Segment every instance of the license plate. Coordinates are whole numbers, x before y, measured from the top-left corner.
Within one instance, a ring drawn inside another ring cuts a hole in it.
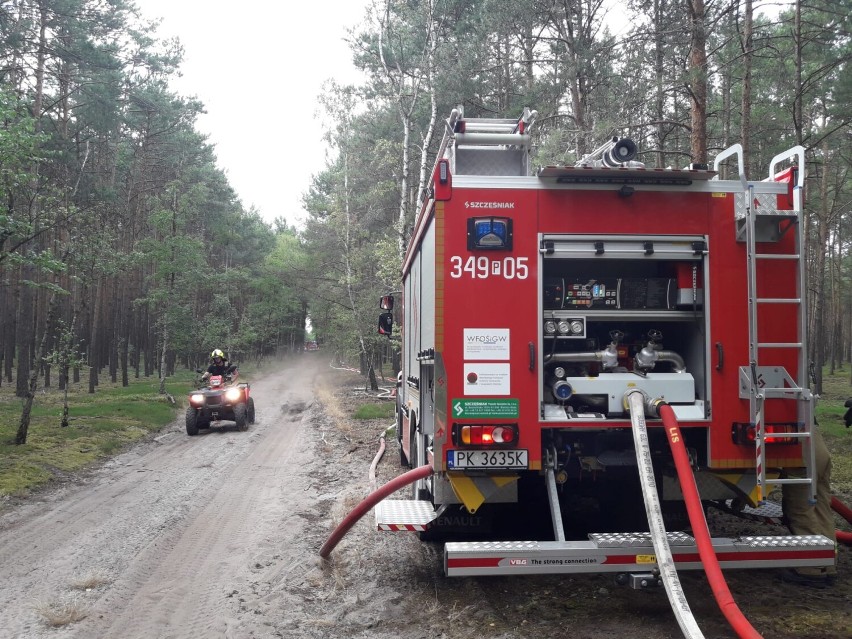
[[[451,450],[447,452],[447,469],[528,469],[528,450],[477,450],[473,451]]]

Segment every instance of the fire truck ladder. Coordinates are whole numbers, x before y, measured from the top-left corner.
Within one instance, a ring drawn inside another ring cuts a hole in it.
[[[740,398],[750,400],[750,419],[755,428],[757,491],[757,502],[763,506],[771,485],[794,484],[808,484],[812,502],[816,497],[815,456],[812,440],[813,416],[813,396],[807,384],[808,369],[806,332],[807,324],[805,297],[805,272],[803,256],[803,230],[802,190],[804,182],[804,147],[797,146],[772,158],[768,182],[775,182],[777,168],[781,162],[795,158],[799,166],[797,180],[793,190],[793,210],[777,210],[777,193],[756,192],[755,184],[745,180],[741,145],[737,144],[717,156],[714,167],[717,171],[721,162],[732,155],[737,155],[743,192],[739,195],[736,209],[737,239],[746,243],[749,335],[749,366],[739,368]],[[766,430],[765,409],[769,401],[796,400],[798,405],[798,432],[784,433],[784,437],[800,438],[804,451],[805,477],[766,477]],[[761,260],[784,260],[796,263],[797,287],[793,297],[758,297],[758,264]],[[762,309],[779,304],[796,307],[797,339],[791,342],[760,341],[758,316]],[[783,366],[761,365],[767,350],[796,351],[798,362],[797,379],[792,377]],[[795,239],[793,253],[758,253],[757,242],[778,242],[785,233],[793,233]],[[781,223],[785,221],[790,222],[782,231]]]
[[[529,154],[532,144],[529,132],[537,117],[537,111],[525,108],[519,118],[494,119],[490,118],[464,118],[463,106],[458,106],[447,121],[444,136],[438,150],[438,158],[448,159],[453,175],[510,175],[527,176],[530,171],[530,161]]]

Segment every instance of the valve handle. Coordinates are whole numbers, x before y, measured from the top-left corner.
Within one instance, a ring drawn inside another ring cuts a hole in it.
[[[652,329],[648,331],[648,338],[652,341],[658,343],[662,341],[663,336],[661,331],[656,329]]]

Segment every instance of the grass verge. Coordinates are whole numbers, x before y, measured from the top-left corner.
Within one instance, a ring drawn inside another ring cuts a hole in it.
[[[174,420],[184,401],[184,395],[191,387],[194,373],[183,371],[167,379],[166,390],[175,400],[171,402],[168,395],[159,395],[159,380],[155,377],[132,379],[128,387],[112,383],[103,375],[94,395],[88,393],[88,384],[82,381],[69,387],[69,426],[61,427],[63,392],[55,388],[39,389],[34,400],[26,445],[15,445],[14,440],[20,423],[23,401],[14,395],[14,384],[4,384],[0,389],[0,498],[24,496],[54,480],[81,470],[102,459],[118,453],[128,445],[158,431]]]
[[[832,457],[832,471],[831,475],[833,492],[837,495],[843,495],[848,499],[852,494],[852,428],[845,428],[843,417],[846,410],[844,406],[845,401],[852,396],[849,372],[848,368],[838,370],[833,376],[824,371],[823,382],[823,391],[817,405],[816,416]]]
[[[394,419],[395,402],[387,401],[382,403],[368,403],[360,405],[353,413],[353,419]]]

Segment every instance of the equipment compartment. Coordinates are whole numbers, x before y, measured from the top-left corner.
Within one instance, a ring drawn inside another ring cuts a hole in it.
[[[626,413],[621,398],[628,388],[637,387],[657,397],[665,387],[668,401],[679,408],[682,415],[691,419],[707,419],[707,331],[704,295],[707,251],[704,237],[633,238],[629,237],[588,238],[575,236],[542,236],[541,344],[542,348],[541,411],[543,421],[574,420],[579,415],[592,419],[623,419]]]

